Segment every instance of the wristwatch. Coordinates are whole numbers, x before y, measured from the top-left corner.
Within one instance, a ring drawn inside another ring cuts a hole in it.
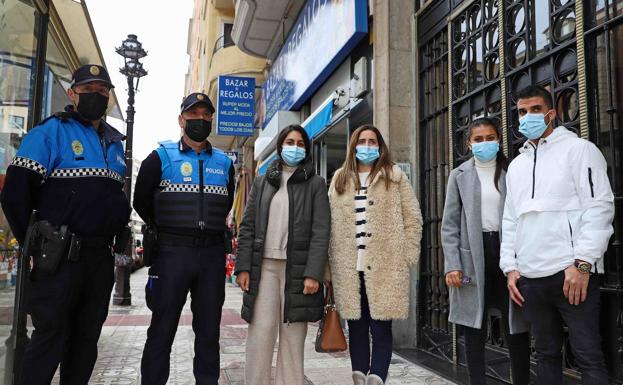
[[[582,273],[583,273],[587,274],[591,272],[592,266],[590,263],[583,261],[579,260],[575,260],[574,265],[577,269],[579,271]]]

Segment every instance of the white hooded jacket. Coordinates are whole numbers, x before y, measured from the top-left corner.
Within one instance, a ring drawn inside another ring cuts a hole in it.
[[[613,232],[614,200],[607,173],[607,166],[603,155],[593,143],[581,138],[561,125],[549,137],[540,139],[538,146],[529,141],[525,142],[520,154],[511,162],[506,176],[507,190],[502,227],[502,237],[500,257],[500,268],[506,273],[516,270],[528,278],[546,277],[563,270],[573,264],[576,258],[593,264],[593,271],[603,273],[603,257]]]

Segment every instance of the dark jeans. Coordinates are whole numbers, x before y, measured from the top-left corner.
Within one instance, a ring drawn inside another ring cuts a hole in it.
[[[509,334],[509,297],[505,277],[499,267],[499,253],[500,247],[499,236],[497,232],[483,233],[483,242],[485,262],[485,311],[481,329],[463,327],[465,340],[466,358],[471,385],[486,385],[485,344],[487,336],[487,326],[486,317],[488,309],[496,309],[501,312],[504,338],[510,352],[512,381],[516,385],[529,385],[530,373],[530,340],[529,333]]]
[[[149,385],[166,385],[169,375],[171,347],[175,337],[181,313],[190,290],[191,296],[191,308],[193,315],[192,327],[195,334],[195,356],[193,362],[193,371],[197,385],[218,385],[220,370],[219,342],[221,314],[225,296],[225,260],[224,245],[220,243],[209,247],[189,247],[160,245],[159,253],[149,271],[150,277],[146,286],[146,302],[152,313],[151,323],[148,331],[141,364],[142,384]]]
[[[60,363],[60,385],[84,385],[88,383],[98,355],[97,344],[103,324],[107,317],[111,292],[114,280],[113,273],[114,262],[110,248],[89,249],[83,248],[78,262],[62,261],[56,274],[52,276],[43,276],[35,270],[31,274],[27,289],[27,302],[28,312],[31,316],[34,328],[31,341],[26,347],[22,375],[22,385],[49,385]]]
[[[360,271],[361,319],[353,321],[348,320],[349,336],[349,349],[353,371],[359,371],[365,374],[375,374],[385,381],[387,376],[392,354],[392,321],[382,321],[371,319],[368,301],[366,292],[364,275]],[[370,332],[372,336],[372,354],[370,351]]]
[[[576,363],[582,372],[582,381],[583,385],[608,384],[607,372],[601,345],[599,318],[600,297],[598,277],[592,274],[589,282],[587,299],[577,306],[569,304],[563,293],[564,270],[554,275],[546,277],[533,279],[522,277],[518,281],[517,286],[525,300],[523,307],[524,316],[532,325],[532,332],[535,338],[537,357],[537,384],[550,385],[559,385],[563,384],[562,373],[562,365],[563,323],[568,327],[570,343]]]

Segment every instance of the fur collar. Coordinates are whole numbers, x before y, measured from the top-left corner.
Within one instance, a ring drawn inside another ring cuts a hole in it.
[[[406,177],[403,171],[397,165],[393,165],[392,168],[391,181],[396,183],[400,183],[403,177]],[[381,171],[375,176],[373,181],[370,183],[370,187],[374,186],[382,180],[386,178],[385,172],[382,168]],[[349,180],[347,184],[347,188],[354,189],[354,184],[352,180]],[[343,168],[341,168],[336,171],[334,175],[343,172]]]

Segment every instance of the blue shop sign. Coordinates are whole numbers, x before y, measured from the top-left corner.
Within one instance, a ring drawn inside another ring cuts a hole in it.
[[[255,78],[228,76],[222,76],[218,78],[216,126],[217,135],[246,136],[252,136],[254,127],[255,91]]]
[[[368,33],[367,16],[367,0],[308,0],[301,11],[272,67],[269,75],[263,86],[263,93],[265,113],[262,128],[266,126],[275,113],[280,110],[297,110],[318,89],[357,44]]]

